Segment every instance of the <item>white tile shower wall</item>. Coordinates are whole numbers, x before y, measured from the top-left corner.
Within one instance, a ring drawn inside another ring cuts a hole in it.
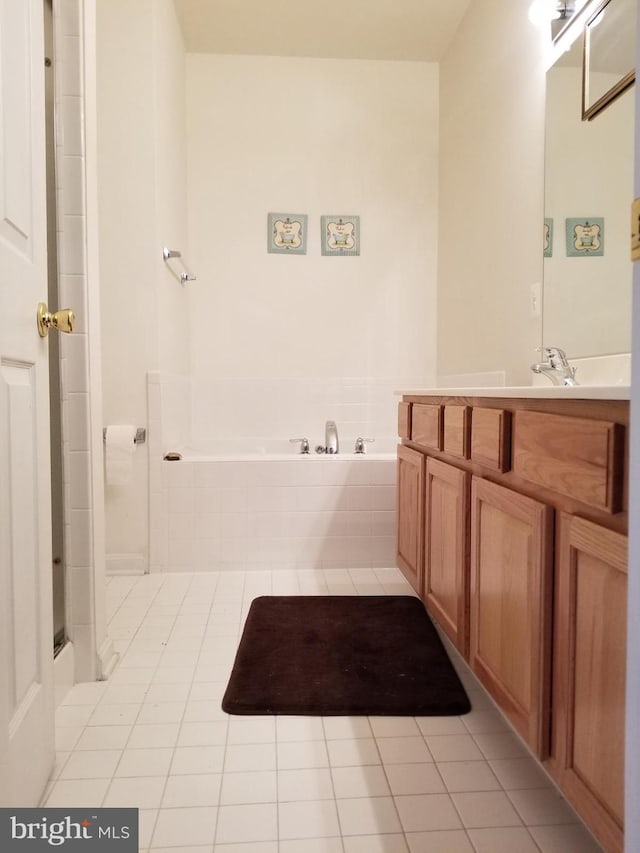
[[[190,261],[187,230],[186,193],[184,47],[173,0],[101,0],[97,4],[97,154],[100,258],[103,409],[105,425],[129,423],[148,428],[150,437],[158,430],[147,421],[146,376],[149,369],[188,374],[190,361],[189,309],[190,289],[179,282],[179,264],[166,264],[161,257],[163,245],[180,251]],[[149,444],[136,449],[132,481],[124,487],[107,487],[105,494],[106,549],[112,564],[114,555],[136,555],[148,565],[150,540],[149,519]],[[187,415],[189,407],[168,405],[170,414]],[[172,439],[169,421],[166,431]]]
[[[162,436],[165,447],[187,444],[191,443],[192,429],[192,385],[191,381],[180,376],[163,374],[163,379],[160,392],[161,397]]]
[[[395,560],[395,459],[336,459],[284,461],[269,460],[162,463],[167,485],[167,570],[172,571],[209,570],[367,568],[393,565]]]
[[[149,565],[151,571],[168,568],[168,488],[162,461],[163,454],[171,447],[180,447],[191,443],[191,381],[186,377],[156,371],[147,373],[147,410],[149,465]]]
[[[95,483],[91,457],[92,395],[97,389],[90,380],[90,350],[88,337],[87,230],[86,147],[87,119],[85,108],[85,77],[87,70],[84,47],[86,10],[80,0],[54,0],[56,145],[56,173],[59,282],[59,304],[72,306],[76,315],[76,326],[73,336],[60,336],[62,425],[64,465],[64,495],[67,633],[74,645],[76,680],[89,680],[99,676],[99,656],[106,666],[113,653],[103,645],[104,599],[95,593],[99,582],[96,555],[100,533],[96,526],[94,492]]]
[[[221,379],[193,379],[192,400],[192,439],[195,444],[221,439],[246,438],[286,439],[303,436],[308,437],[312,445],[324,443],[324,426],[327,419],[335,420],[341,438],[353,440],[358,436],[388,439],[396,435],[397,398],[393,392],[413,381],[424,383],[424,376],[419,378],[338,377],[317,379]]]

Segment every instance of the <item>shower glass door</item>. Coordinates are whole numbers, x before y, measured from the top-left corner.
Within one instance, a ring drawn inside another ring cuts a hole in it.
[[[62,649],[66,641],[65,618],[65,584],[63,498],[63,470],[59,354],[59,335],[49,335],[49,357],[51,444],[52,569],[53,599],[53,638],[54,656]],[[45,88],[47,207],[48,297],[48,303],[55,311],[58,307],[58,272],[56,201],[55,141],[54,46],[52,0],[44,0],[45,42]]]

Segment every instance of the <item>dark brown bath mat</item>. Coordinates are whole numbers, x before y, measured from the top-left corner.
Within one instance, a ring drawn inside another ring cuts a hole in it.
[[[264,596],[254,600],[249,611],[229,682],[222,703],[223,711],[240,715],[403,715],[416,716],[455,715],[467,713],[472,707],[442,643],[421,602],[412,596]]]

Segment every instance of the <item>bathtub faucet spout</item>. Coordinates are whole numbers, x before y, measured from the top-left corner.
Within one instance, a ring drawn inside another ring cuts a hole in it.
[[[330,454],[337,454],[339,449],[338,435],[336,423],[330,420],[325,423],[325,453]]]

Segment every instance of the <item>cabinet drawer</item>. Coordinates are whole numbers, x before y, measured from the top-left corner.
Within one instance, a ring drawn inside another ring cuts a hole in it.
[[[624,427],[614,422],[518,410],[515,417],[513,455],[513,471],[529,481],[561,493],[573,499],[612,513],[620,511],[622,502],[624,451]]]
[[[511,412],[501,409],[474,407],[472,411],[471,434],[471,459],[485,466],[501,472],[509,471],[511,460]]]
[[[442,450],[443,420],[443,406],[433,404],[417,404],[412,405],[411,422],[411,440],[425,447]]]
[[[470,411],[469,406],[449,405],[444,406],[444,451],[449,454],[457,457],[465,459],[469,458]]]
[[[403,439],[411,439],[411,404],[406,402],[400,402],[398,405],[398,436]]]

